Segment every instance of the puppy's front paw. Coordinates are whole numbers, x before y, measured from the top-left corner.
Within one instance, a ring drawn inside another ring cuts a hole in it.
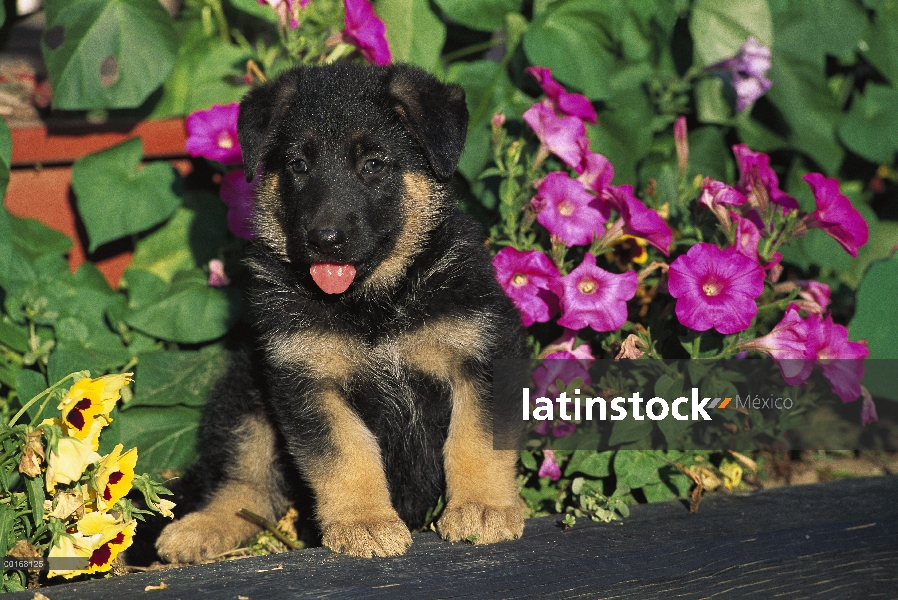
[[[247,522],[237,517],[224,518],[219,514],[208,514],[201,511],[189,514],[183,518],[165,527],[156,542],[156,548],[160,557],[167,562],[194,563],[210,559],[235,548],[252,535],[252,530],[248,531]]]
[[[324,528],[322,541],[323,545],[336,552],[367,558],[374,556],[391,556],[404,554],[411,544],[412,540],[409,530],[403,521],[397,518],[390,518],[382,520],[365,521],[350,523],[336,523],[329,525]]]
[[[470,502],[458,505],[448,504],[437,524],[438,531],[443,538],[451,542],[467,540],[475,544],[486,544],[521,538],[524,527],[524,521],[522,512],[518,506],[493,507],[474,502]]]

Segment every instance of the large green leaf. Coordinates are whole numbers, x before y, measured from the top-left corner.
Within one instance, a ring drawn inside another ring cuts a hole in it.
[[[199,409],[183,407],[169,407],[163,410],[156,407],[136,407],[126,411],[119,411],[115,418],[118,425],[120,442],[127,448],[137,447],[138,453],[137,472],[146,472],[156,475],[163,471],[175,469],[181,472],[192,463],[196,456],[196,434],[201,413]]]
[[[219,346],[213,345],[198,351],[159,351],[140,354],[135,380],[136,384],[134,399],[127,405],[128,409],[138,406],[171,406],[180,405],[200,407],[204,405],[212,387],[229,364],[228,354]]]
[[[93,251],[103,244],[131,234],[142,232],[166,219],[177,209],[181,200],[175,189],[178,179],[177,174],[167,162],[154,162],[138,167],[144,150],[140,138],[133,138],[116,146],[81,158],[73,166],[72,185],[76,195],[79,213],[85,225],[90,243],[89,250]]]
[[[430,8],[428,0],[376,0],[375,11],[386,26],[386,34],[393,62],[408,62],[422,67],[432,72],[441,71],[440,56],[446,36],[445,26]]]
[[[892,359],[898,358],[898,321],[894,319],[895,300],[898,296],[898,255],[894,255],[891,259],[875,263],[870,268],[862,281],[857,294],[857,306],[855,315],[850,325],[850,338],[855,339],[867,339],[871,358]]]
[[[613,22],[600,3],[590,0],[562,0],[551,5],[550,9],[536,16],[524,35],[524,49],[528,59],[533,64],[551,68],[556,79],[580,91],[592,100],[605,99],[611,96],[612,89],[608,81],[617,69],[616,41],[609,32],[613,30]]]
[[[238,291],[230,288],[217,288],[208,286],[202,272],[181,272],[167,289],[151,303],[125,313],[124,320],[128,325],[146,334],[168,341],[184,343],[202,343],[219,338],[225,334],[239,316],[241,305],[241,297]]]
[[[11,164],[12,141],[9,129],[5,121],[0,118],[0,199],[4,198],[9,181]]]
[[[137,242],[130,268],[152,273],[168,283],[178,271],[203,266],[216,257],[227,233],[226,210],[220,198],[210,193],[198,192],[187,192],[184,197],[184,206],[177,209],[172,217],[166,223]]]
[[[839,128],[839,136],[849,149],[872,162],[882,163],[891,161],[898,149],[898,90],[888,86],[871,83],[865,87],[863,95],[856,98],[847,117]]]
[[[747,38],[754,37],[765,46],[770,47],[773,41],[772,20],[767,0],[695,0],[689,20],[689,25],[694,45],[695,64],[701,68],[734,56]]]
[[[873,22],[863,34],[861,46],[865,57],[894,85],[898,85],[898,0],[885,0]]]
[[[130,108],[139,106],[164,80],[174,63],[178,42],[172,19],[160,3],[143,0],[49,0],[54,18],[48,23],[41,45],[53,90],[53,106],[62,109]]]
[[[475,3],[468,0],[435,0],[437,6],[444,11],[447,16],[454,21],[472,29],[491,32],[504,28],[505,24],[505,17],[507,13],[516,13],[521,12],[522,0],[481,0]]]

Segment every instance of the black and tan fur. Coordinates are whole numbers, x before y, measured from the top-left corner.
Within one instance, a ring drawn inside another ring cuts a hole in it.
[[[468,116],[461,88],[441,83],[420,70],[402,65],[383,67],[341,65],[298,69],[249,93],[240,106],[239,135],[248,175],[259,173],[255,225],[258,237],[251,261],[254,283],[250,294],[259,350],[242,353],[209,402],[200,435],[203,467],[210,485],[203,507],[168,526],[156,542],[160,556],[173,561],[196,561],[232,549],[258,530],[234,514],[243,507],[275,522],[293,500],[288,474],[295,471],[313,492],[315,513],[324,545],[339,552],[362,556],[403,554],[411,543],[409,528],[420,527],[441,494],[447,503],[436,527],[445,539],[490,543],[520,537],[524,526],[515,481],[517,452],[494,450],[487,404],[491,394],[491,366],[494,358],[523,358],[527,354],[519,317],[495,280],[480,228],[457,209],[448,191],[464,142]],[[354,264],[358,275],[342,294],[325,294],[310,278],[310,264],[324,260]]]

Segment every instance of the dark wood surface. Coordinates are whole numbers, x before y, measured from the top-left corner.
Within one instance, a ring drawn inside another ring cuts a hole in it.
[[[552,517],[530,520],[522,540],[490,546],[446,543],[430,532],[416,535],[411,549],[404,557],[363,559],[338,556],[323,548],[49,587],[39,590],[52,600],[85,598],[91,600],[145,598],[149,600],[328,598],[761,598],[898,598],[898,475],[768,490],[742,495],[719,495],[705,499],[697,515],[690,515],[681,502],[634,506],[631,517],[622,522],[599,524],[583,520],[564,533]],[[30,598],[33,594],[24,592],[6,597]],[[165,590],[144,591],[165,582]]]

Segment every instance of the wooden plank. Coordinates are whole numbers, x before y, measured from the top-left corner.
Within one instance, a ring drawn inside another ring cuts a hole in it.
[[[680,502],[634,506],[630,519],[606,525],[582,521],[564,533],[553,517],[530,520],[522,540],[490,546],[450,545],[429,532],[416,535],[411,550],[403,557],[365,560],[336,555],[322,548],[45,588],[40,590],[52,600],[144,598],[158,600],[179,598],[192,600],[246,597],[252,600],[292,598],[670,598],[744,597],[833,598],[898,598],[898,475],[775,489],[742,495],[721,495],[705,499],[697,515],[691,515]],[[165,582],[166,589],[144,592],[146,587]],[[31,598],[31,594],[22,592],[8,598]]]

